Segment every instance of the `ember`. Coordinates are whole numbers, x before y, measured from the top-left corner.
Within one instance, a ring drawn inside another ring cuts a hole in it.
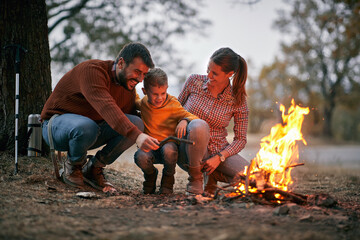
[[[239,175],[236,183],[221,188],[219,187],[215,197],[218,195],[221,190],[226,191],[224,197],[229,200],[236,198],[249,198],[253,201],[265,204],[277,205],[289,201],[301,204],[306,203],[306,196],[290,192],[288,188],[293,182],[291,178],[291,172],[292,168],[304,164],[297,162],[299,158],[297,141],[302,141],[305,145],[307,144],[301,133],[301,128],[305,115],[309,113],[309,108],[304,108],[296,105],[293,99],[290,107],[286,113],[284,105],[280,105],[280,110],[282,113],[282,122],[272,127],[269,135],[261,139],[260,149],[256,156],[242,174]]]

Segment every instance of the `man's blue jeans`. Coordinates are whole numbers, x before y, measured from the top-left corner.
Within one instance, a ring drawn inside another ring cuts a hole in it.
[[[103,148],[96,153],[96,158],[102,163],[107,165],[113,163],[121,154],[135,143],[135,141],[121,135],[110,127],[105,121],[98,123],[88,118],[81,115],[67,113],[57,116],[52,122],[52,132],[54,147],[56,150],[68,152],[68,157],[73,164],[81,164],[86,160],[87,151],[105,145]],[[135,115],[125,114],[130,121],[142,131],[143,131],[144,127],[142,120]],[[42,133],[45,141],[49,146],[48,131],[48,120],[45,120],[42,125]]]

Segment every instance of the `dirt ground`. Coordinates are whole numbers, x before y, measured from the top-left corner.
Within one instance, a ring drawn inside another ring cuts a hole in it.
[[[105,170],[106,177],[112,181],[121,194],[117,196],[107,196],[101,192],[96,192],[93,198],[85,198],[75,195],[80,191],[63,185],[52,176],[52,164],[49,158],[39,157],[19,157],[19,173],[13,176],[14,158],[11,154],[2,152],[0,156],[0,239],[173,239],[211,239],[215,240],[238,239],[360,239],[360,178],[359,169],[345,169],[312,165],[299,167],[293,170],[295,185],[293,192],[308,195],[327,193],[338,202],[335,206],[327,207],[310,204],[303,205],[289,204],[274,207],[258,204],[240,199],[229,201],[218,199],[201,199],[184,195],[188,174],[177,168],[175,194],[169,196],[141,194],[142,174],[134,164],[126,163],[118,163],[115,168]]]

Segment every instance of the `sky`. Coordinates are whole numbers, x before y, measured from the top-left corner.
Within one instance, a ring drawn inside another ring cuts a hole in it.
[[[238,4],[232,3],[236,0],[206,0],[204,3],[204,8],[200,10],[202,16],[212,20],[212,26],[208,27],[207,36],[203,37],[195,33],[189,34],[180,41],[173,42],[182,53],[184,61],[189,61],[194,62],[193,73],[206,74],[207,64],[212,53],[220,47],[229,47],[239,54],[246,60],[251,62],[248,71],[250,76],[257,76],[262,66],[271,63],[279,51],[280,47],[281,33],[272,28],[273,23],[277,16],[276,10],[281,9],[286,9],[288,6],[281,0],[262,0],[254,5]],[[169,92],[177,96],[177,87],[170,84]]]

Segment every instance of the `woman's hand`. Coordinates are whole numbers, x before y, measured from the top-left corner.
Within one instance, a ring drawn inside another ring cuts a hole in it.
[[[214,156],[208,159],[204,162],[204,164],[203,168],[207,174],[208,175],[210,175],[220,164],[221,163],[220,158],[218,155],[214,155]]]
[[[180,121],[177,126],[175,130],[175,133],[178,138],[181,138],[186,135],[187,122],[188,121],[184,119]]]

